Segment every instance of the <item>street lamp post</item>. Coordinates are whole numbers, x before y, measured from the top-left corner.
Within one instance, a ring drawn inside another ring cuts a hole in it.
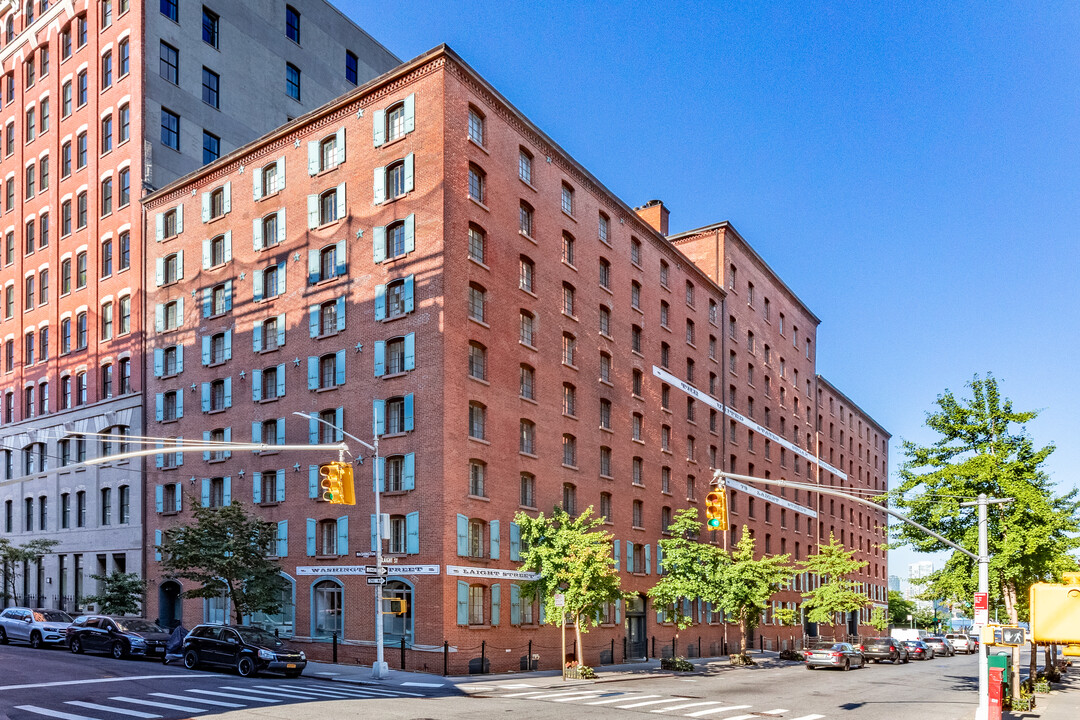
[[[373,440],[371,444],[320,418],[316,415],[296,411],[292,414],[313,420],[334,429],[373,452],[372,470],[374,494],[374,510],[376,521],[376,542],[375,547],[376,577],[383,579],[382,535],[381,496],[381,485],[379,475],[379,441],[377,432],[373,432]],[[382,585],[376,585],[377,600],[375,606],[376,659],[372,667],[372,678],[383,679],[388,676],[388,665],[385,660],[384,653],[382,600]]]

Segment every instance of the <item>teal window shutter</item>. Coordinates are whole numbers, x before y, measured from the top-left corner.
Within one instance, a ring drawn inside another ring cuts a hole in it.
[[[276,316],[277,328],[277,342],[279,347],[285,345],[286,330],[285,321],[285,314],[283,313]]]
[[[252,223],[253,235],[253,250],[258,251],[263,248],[263,239],[262,235],[263,223],[263,218],[255,218]]]
[[[280,503],[285,501],[285,469],[280,469],[275,472],[275,500]]]
[[[510,552],[509,559],[516,562],[520,560],[520,526],[515,522],[511,522],[509,527],[510,531]]]
[[[159,348],[154,348],[154,377],[160,377],[163,375],[163,349]]]
[[[309,498],[317,498],[318,496],[319,481],[318,474],[318,465],[309,465]]]
[[[386,285],[377,285],[375,295],[375,319],[378,321],[384,320],[386,316]]]
[[[232,404],[231,381],[231,376],[224,379],[224,408],[231,408]]]
[[[288,519],[277,522],[276,555],[279,557],[286,557],[288,546]]]
[[[209,269],[212,265],[211,243],[211,239],[207,238],[202,240],[202,269]]]
[[[202,478],[201,491],[201,503],[203,507],[208,507],[210,504],[210,478]]]
[[[259,320],[254,323],[252,338],[253,350],[255,352],[261,352],[262,346],[263,321]]]
[[[184,455],[183,452],[177,451],[175,454],[175,459],[174,464],[178,466],[183,466],[183,459]],[[182,444],[183,437],[178,437],[177,440]]]
[[[264,278],[262,270],[257,270],[252,273],[253,289],[253,297],[255,301],[260,301],[263,299],[264,291]]]
[[[276,380],[277,386],[277,391],[276,395],[280,398],[285,396],[285,384],[286,380],[285,365],[286,364],[282,363],[277,366]],[[280,436],[283,436],[284,429],[282,420],[278,431]],[[283,444],[283,441],[279,440],[279,444]]]
[[[375,110],[372,115],[373,131],[373,143],[374,147],[381,147],[385,142],[385,110]]]
[[[161,422],[163,421],[163,393],[157,393],[155,396],[155,413],[156,421]]]
[[[414,153],[409,153],[404,159],[404,190],[406,193],[414,191]]]
[[[493,626],[498,626],[500,621],[501,609],[501,583],[493,583],[491,587],[491,619],[490,624]]]
[[[415,128],[415,93],[407,96],[404,101],[404,106],[403,129],[405,133],[412,132]]]
[[[223,257],[225,262],[230,262],[232,259],[232,243],[231,230],[227,230],[224,234],[223,243]],[[231,280],[226,282],[227,292],[227,308],[231,310]]]
[[[345,309],[346,305],[344,296],[337,298],[335,303],[336,313],[336,330],[339,332],[344,331],[345,327]]]
[[[210,288],[203,288],[202,310],[204,319],[205,318],[211,317],[213,313],[212,306],[212,292]]]
[[[320,170],[319,141],[308,141],[308,169],[309,175],[316,175]]]
[[[232,442],[231,431],[231,426],[224,428],[224,440],[227,444]],[[226,449],[222,455],[226,458],[231,458],[232,450]]]
[[[176,410],[177,418],[183,418],[183,392],[179,390],[176,394]]]
[[[384,434],[385,430],[385,401],[377,399],[373,401],[373,422],[375,430],[375,434],[380,436]]]
[[[338,555],[349,555],[348,542],[348,523],[349,519],[347,515],[337,518],[337,545],[336,549]]]
[[[385,373],[385,341],[374,341],[374,377],[382,377]]]
[[[501,542],[500,531],[500,520],[494,520],[489,523],[490,549],[490,558],[496,560],[500,559],[500,546]]]
[[[456,517],[457,543],[457,554],[464,557],[468,555],[468,517],[458,513]]]
[[[615,604],[615,621],[616,625],[621,624],[621,599],[616,599]]]
[[[663,551],[661,543],[658,540],[657,545],[657,574],[662,576],[663,572]]]
[[[403,300],[404,310],[406,313],[414,311],[414,301],[415,275],[408,275],[404,281],[404,287]]]
[[[337,351],[335,361],[335,383],[338,387],[345,383],[345,349]]]
[[[210,365],[212,359],[211,344],[211,337],[207,335],[202,337],[202,364],[206,366]]]
[[[468,600],[469,586],[467,582],[462,581],[458,581],[457,586],[457,625],[468,625]]]
[[[317,338],[320,333],[320,305],[309,305],[309,334],[311,338]]]
[[[347,248],[344,240],[340,240],[336,245],[335,257],[336,263],[334,271],[335,276],[341,276],[347,273]]]
[[[404,338],[404,369],[407,371],[415,369],[415,333],[409,333]]]
[[[539,622],[542,626],[545,622],[545,604],[542,600],[539,604]]]
[[[319,444],[319,424],[317,420],[314,416],[309,416],[309,444]]]
[[[308,390],[316,390],[319,386],[319,358],[316,356],[309,356],[307,364],[308,372]]]
[[[377,205],[385,202],[385,167],[376,167],[373,171],[373,202]]]
[[[406,515],[406,554],[419,554],[419,512],[413,512]]]
[[[211,394],[210,396],[210,382],[203,382],[201,385],[201,404],[203,412],[208,412],[210,409]]]
[[[157,485],[155,489],[155,504],[156,512],[160,513],[163,512],[163,485]]]
[[[617,573],[620,569],[620,542],[617,538],[613,542],[614,568]]]
[[[384,262],[386,258],[386,234],[384,226],[375,226],[373,229],[373,260],[376,264]]]
[[[522,621],[521,609],[521,601],[520,586],[515,583],[510,583],[511,607],[511,617],[510,621],[511,625],[520,625]]]
[[[405,431],[412,431],[414,428],[414,397],[411,392],[404,397],[404,427]]]
[[[308,249],[308,259],[309,271],[308,284],[314,285],[320,281],[320,249]]]
[[[308,230],[318,228],[320,219],[319,206],[319,196],[314,194],[312,195],[308,195],[307,201],[308,219]]]
[[[626,546],[626,557],[627,573],[635,573],[634,560],[634,543],[627,541]]]
[[[284,295],[286,291],[286,273],[287,265],[284,261],[277,264],[277,295]]]
[[[155,328],[156,332],[162,332],[164,329],[164,305],[160,303],[155,305]]]
[[[252,501],[254,504],[258,504],[262,502],[262,496],[261,492],[262,488],[262,473],[258,471],[252,472]]]
[[[230,506],[232,501],[231,494],[231,477],[227,476],[223,478],[223,506]]]
[[[306,521],[306,552],[308,556],[315,556],[316,552],[316,542],[317,520],[309,518]]]
[[[155,561],[162,561],[162,554],[160,549],[159,549],[162,542],[162,531],[158,528],[155,532]]]
[[[263,443],[262,432],[262,423],[259,421],[254,421],[251,423],[252,443]]]
[[[209,442],[211,433],[208,431],[203,431],[203,438],[204,442]],[[211,454],[209,450],[203,451],[203,461],[209,461]]]
[[[411,490],[415,489],[415,453],[407,453],[404,457],[403,463],[402,486],[402,490]]]
[[[651,544],[647,543],[644,546],[644,564],[645,562],[644,573],[647,574],[651,574]]]
[[[377,550],[378,544],[377,517],[375,514],[370,514],[370,550],[373,552]]]
[[[405,253],[410,253],[415,251],[415,214],[409,214],[404,221],[404,249]]]
[[[183,372],[184,358],[184,345],[178,345],[176,350],[176,367],[177,373]],[[227,345],[227,350],[226,359],[229,359],[228,349]],[[226,337],[228,338],[232,331],[229,331]]]
[[[181,483],[178,482],[174,484],[175,486],[174,496],[175,498],[175,512],[182,512],[182,498],[183,496]]]
[[[334,434],[335,442],[342,442],[344,438],[343,433],[343,407],[335,408],[335,417],[334,424],[336,428]]]
[[[263,400],[262,374],[262,370],[256,369],[251,372],[252,401],[256,402]]]
[[[385,492],[386,488],[385,479],[385,473],[386,457],[380,457],[376,466],[375,467],[375,472],[373,475],[373,492],[377,483],[380,492]]]

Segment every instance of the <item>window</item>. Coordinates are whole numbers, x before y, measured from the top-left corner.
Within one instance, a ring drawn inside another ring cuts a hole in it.
[[[130,333],[131,325],[131,299],[130,295],[126,295],[119,298],[118,334],[122,335]]]
[[[161,140],[162,144],[179,152],[180,119],[178,115],[162,107],[161,114]]]
[[[611,430],[611,417],[612,405],[610,400],[605,399],[601,399],[600,404],[600,428]]]
[[[519,178],[528,184],[532,184],[532,162],[533,158],[531,154],[522,147],[519,151]]]
[[[478,497],[486,497],[485,488],[485,478],[486,464],[478,460],[470,460],[469,465],[469,494]]]
[[[482,204],[485,202],[485,186],[486,176],[483,170],[474,164],[470,164],[468,174],[468,190],[470,198]]]
[[[179,0],[160,0],[160,9],[161,13],[174,22],[178,22],[178,6]]]
[[[535,400],[535,371],[531,366],[523,364],[520,367],[519,395],[524,399]]]
[[[88,338],[87,314],[84,310],[76,315],[76,330],[77,350],[83,350],[87,348]]]
[[[534,213],[533,208],[523,201],[520,203],[520,226],[519,230],[521,234],[531,238],[533,231],[533,219]]]
[[[386,141],[389,142],[403,136],[406,132],[406,109],[404,103],[400,103],[386,110],[386,127],[385,129]]]
[[[470,519],[468,523],[468,533],[467,537],[468,545],[468,557],[483,558],[487,556],[485,549],[485,536],[486,524],[482,520]],[[470,611],[472,606],[471,598],[472,592],[470,587]],[[482,592],[482,586],[480,588]]]
[[[563,396],[563,414],[572,417],[576,415],[576,389],[574,385],[569,383],[564,383],[563,386],[564,391]]]
[[[469,355],[468,370],[470,377],[481,380],[486,380],[487,376],[487,348],[478,342],[470,342],[469,351]]]
[[[563,235],[563,253],[562,258],[564,262],[571,266],[575,266],[575,240],[573,236],[564,232]]]
[[[202,38],[204,42],[215,48],[218,48],[219,36],[219,16],[215,13],[204,6],[202,9]]]
[[[563,458],[563,465],[573,467],[577,466],[576,440],[575,436],[568,434],[564,434],[562,438]],[[571,512],[568,508],[566,512]]]
[[[30,108],[25,111],[24,130],[25,142],[29,142],[33,140],[35,136],[36,126],[36,112],[34,108]]]
[[[631,306],[635,309],[640,309],[641,287],[640,283],[635,280],[631,285]]]
[[[411,292],[407,289],[405,280],[398,280],[387,284],[386,289],[386,311],[387,317],[395,317],[400,316],[411,310]]]
[[[611,310],[605,306],[601,305],[599,311],[599,332],[603,335],[611,337]]]
[[[575,309],[574,305],[575,299],[575,288],[568,283],[563,283],[563,313],[571,317],[575,317]]]
[[[600,381],[606,383],[611,383],[612,356],[606,352],[601,352],[600,359]]]
[[[339,202],[337,188],[324,192],[319,197],[319,224],[324,225],[329,223],[336,222],[339,218],[338,212]]]
[[[521,506],[528,507],[535,507],[535,477],[529,473],[521,473],[520,478],[520,493],[519,500]]]
[[[574,212],[574,190],[568,184],[563,183],[561,191],[561,207],[564,212],[572,216]]]
[[[535,334],[534,329],[535,318],[532,313],[521,309],[520,314],[520,320],[519,341],[523,344],[530,347],[534,347]]]
[[[111,339],[113,336],[114,312],[113,314],[114,307],[112,301],[104,303],[101,307],[100,324],[101,339],[104,341]]]
[[[603,258],[599,259],[599,283],[602,288],[610,289],[611,266],[609,261]]]
[[[83,229],[86,227],[88,218],[88,196],[85,191],[78,194],[76,200],[77,206],[76,225],[76,229]]]
[[[665,301],[661,301],[660,310],[660,325],[665,328],[668,326],[669,314],[669,304]]]
[[[88,85],[87,72],[84,70],[77,74],[76,83],[77,81],[77,104],[80,108],[86,105],[88,98]]]
[[[643,502],[640,500],[634,500],[632,508],[632,527],[643,527]],[[637,560],[636,553],[635,551],[635,560]]]
[[[576,486],[571,483],[564,483],[563,488],[563,499],[562,506],[564,511],[571,516],[576,516]]]
[[[105,52],[101,58],[101,88],[105,89],[111,86],[113,81],[113,58],[111,52]],[[28,67],[32,67],[31,63]]]
[[[130,110],[129,106],[125,104],[119,108],[119,124],[118,141],[121,143],[126,142],[130,136]]]
[[[86,372],[78,372],[76,376],[75,388],[76,392],[75,400],[76,406],[81,406],[87,404],[87,376]]]
[[[563,332],[562,355],[564,365],[575,367],[576,339],[571,333]]]
[[[101,153],[104,154],[110,152],[113,146],[113,119],[111,115],[108,115],[101,120]]]
[[[483,323],[485,320],[485,312],[486,292],[483,287],[473,283],[468,290],[468,313],[470,319]]]
[[[347,50],[346,53],[346,58],[345,71],[346,79],[350,84],[357,85],[358,83],[358,56],[354,53]]]
[[[288,96],[298,101],[301,99],[301,72],[294,64],[286,63],[286,91]]]
[[[483,264],[485,260],[485,232],[479,227],[474,225],[470,225],[468,233],[468,244],[469,258],[477,262]]]
[[[470,106],[468,118],[468,137],[477,144],[483,146],[485,143],[485,117],[475,108]]]
[[[296,43],[300,44],[300,12],[291,6],[286,6],[286,37]]]
[[[202,98],[203,102],[216,109],[220,109],[220,75],[204,66],[202,69]]]
[[[524,454],[535,455],[536,451],[535,425],[532,421],[525,419],[521,419],[519,425],[519,452]]]
[[[635,324],[632,328],[631,348],[633,352],[642,353],[642,328]]]
[[[109,178],[101,182],[100,197],[101,207],[100,209],[101,217],[104,217],[112,213],[113,207],[113,179]]]
[[[470,402],[469,407],[469,437],[475,439],[486,440],[486,408],[483,404],[476,402]]]
[[[159,50],[159,73],[162,78],[175,85],[179,84],[178,66],[179,62],[179,53],[178,49],[161,40]],[[80,90],[80,106],[84,102]]]

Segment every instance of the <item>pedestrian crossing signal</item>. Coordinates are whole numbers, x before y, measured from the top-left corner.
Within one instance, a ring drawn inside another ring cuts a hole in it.
[[[722,530],[727,530],[729,526],[728,521],[726,497],[726,490],[722,487],[714,487],[707,495],[705,500],[706,504],[706,528],[711,531]]]
[[[319,470],[320,478],[321,496],[323,500],[332,504],[338,504],[355,505],[355,497],[353,469],[349,463],[338,461],[321,465]]]

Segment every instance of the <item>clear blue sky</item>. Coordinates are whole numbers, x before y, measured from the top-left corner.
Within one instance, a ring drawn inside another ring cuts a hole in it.
[[[902,439],[929,442],[922,419],[945,388],[960,391],[974,373],[994,372],[1018,408],[1043,410],[1029,430],[1038,442],[1058,445],[1048,465],[1054,480],[1064,487],[1078,486],[1080,304],[1074,296],[1080,287],[1080,6],[1067,3],[895,3],[591,3],[332,0],[402,60],[446,42],[531,119],[631,206],[659,197],[670,207],[672,233],[728,219],[819,317],[818,369],[892,433],[890,480],[894,483]],[[904,577],[913,554],[904,549],[891,554],[891,571]]]

